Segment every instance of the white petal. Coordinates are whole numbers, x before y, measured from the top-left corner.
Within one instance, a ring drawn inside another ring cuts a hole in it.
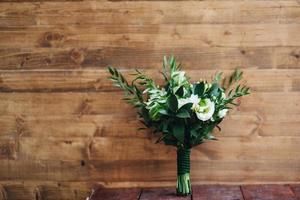
[[[196,112],[196,114],[198,118],[199,119],[203,121],[206,121],[212,118],[213,115],[215,110],[215,106],[214,102],[213,102],[209,99],[205,99],[205,106],[200,106],[200,108],[198,112]]]
[[[218,117],[221,118],[225,117],[228,111],[228,109],[223,109],[218,112]]]
[[[195,105],[199,104],[200,100],[201,99],[197,96],[199,95],[196,95],[192,94],[189,98],[189,102],[194,104]]]
[[[184,105],[188,103],[189,103],[188,99],[178,99],[178,109],[182,107]]]

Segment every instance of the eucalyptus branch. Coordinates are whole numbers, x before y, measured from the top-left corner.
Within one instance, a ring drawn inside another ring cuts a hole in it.
[[[227,78],[224,78],[223,80],[223,84],[222,84],[225,91],[229,89],[234,83],[236,83],[242,79],[243,73],[240,69],[235,69],[231,75]]]
[[[229,104],[238,105],[233,102],[233,101],[238,98],[243,96],[251,94],[250,93],[250,88],[246,86],[243,86],[239,85],[234,89],[236,90],[232,89],[231,89],[228,94],[228,98],[225,100],[225,104]]]
[[[135,69],[135,73],[130,74],[136,76],[136,77],[132,82],[131,84],[133,85],[134,84],[137,82],[137,84],[148,89],[157,88],[155,85],[154,81],[153,80],[149,78],[137,69]]]
[[[130,85],[126,80],[122,74],[118,72],[118,70],[112,67],[108,67],[108,70],[111,75],[109,78],[113,83],[116,86],[120,88],[125,92],[125,97],[122,99],[124,100],[135,107],[140,107],[144,106],[143,97],[142,98],[142,93],[138,87],[133,83]]]

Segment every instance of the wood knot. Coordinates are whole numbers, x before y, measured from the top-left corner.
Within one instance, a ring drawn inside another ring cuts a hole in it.
[[[230,31],[226,30],[224,33],[224,35],[231,35],[232,33]]]
[[[50,58],[45,58],[44,61],[45,61],[46,65],[50,65],[51,63],[52,62]]]
[[[245,55],[246,53],[246,51],[244,50],[240,50],[241,54]]]
[[[77,64],[79,64],[83,63],[84,59],[85,59],[84,50],[82,49],[72,49],[70,53],[70,56],[71,60]]]
[[[90,105],[91,100],[87,99],[84,99],[79,106],[75,113],[75,114],[79,114],[77,115],[81,116],[85,114],[90,114],[92,109],[92,107]]]
[[[130,40],[130,37],[127,35],[123,35],[122,38],[123,40],[128,41]]]
[[[69,140],[64,141],[65,144],[72,144],[73,142]]]
[[[296,58],[297,59],[299,59],[300,57],[299,53],[293,52],[292,51],[291,56],[292,56]]]
[[[46,47],[59,46],[64,42],[65,38],[66,37],[62,34],[58,32],[48,32],[44,33],[44,34],[42,38],[41,45],[41,46]]]
[[[2,144],[0,146],[0,159],[16,159],[17,157],[16,146],[14,142],[12,141],[4,141],[6,142],[2,142]]]
[[[53,41],[59,41],[63,40],[64,37],[65,36],[57,32],[46,32],[45,35],[45,40],[50,42]]]

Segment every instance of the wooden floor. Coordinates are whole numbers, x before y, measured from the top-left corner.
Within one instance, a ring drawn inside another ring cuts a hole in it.
[[[175,194],[175,188],[164,188],[142,189],[99,189],[92,195],[91,200],[101,200],[105,199],[120,200],[171,200],[173,199],[186,200],[190,199],[195,200],[300,200],[300,185],[254,185],[236,186],[214,185],[206,185],[202,186],[193,186],[193,196],[187,197],[177,197]]]

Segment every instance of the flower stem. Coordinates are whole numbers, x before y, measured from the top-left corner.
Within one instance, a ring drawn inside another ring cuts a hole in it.
[[[186,196],[191,194],[192,193],[190,179],[190,149],[179,149],[178,147],[177,152],[177,195],[180,196]]]

